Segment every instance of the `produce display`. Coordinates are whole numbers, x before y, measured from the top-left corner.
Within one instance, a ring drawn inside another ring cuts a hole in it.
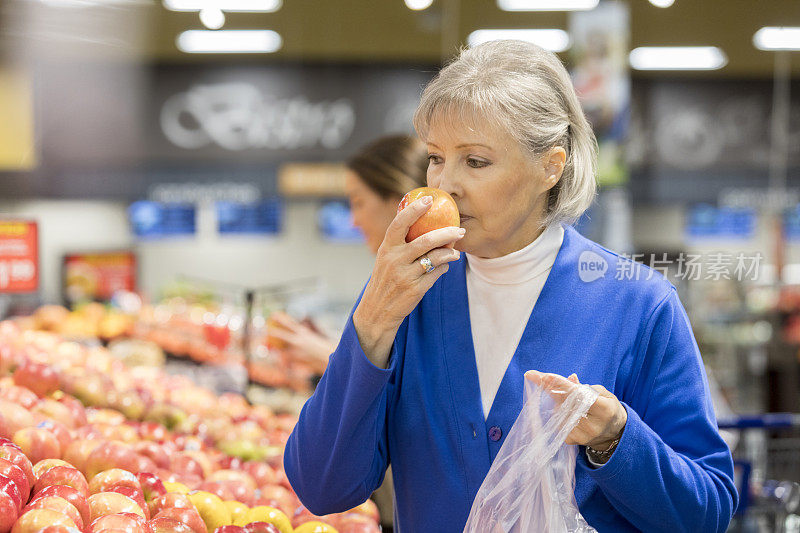
[[[377,507],[370,500],[343,514],[316,516],[302,506],[290,486],[282,467],[283,447],[296,420],[294,416],[277,414],[265,406],[251,405],[240,395],[226,394],[218,396],[182,377],[170,376],[155,366],[127,367],[102,347],[86,347],[50,332],[23,330],[15,322],[0,322],[0,533],[120,533],[206,533],[257,532],[282,533],[367,533],[379,531]]]
[[[201,364],[218,365],[245,365],[251,381],[268,387],[285,388],[307,395],[313,390],[313,379],[326,370],[316,362],[298,357],[269,332],[277,326],[271,319],[272,311],[265,318],[263,310],[256,311],[251,319],[249,343],[245,338],[244,313],[241,309],[225,309],[207,298],[194,300],[183,297],[170,297],[155,305],[142,305],[135,314],[125,314],[111,307],[95,303],[85,304],[73,312],[57,304],[40,307],[33,316],[22,319],[21,327],[57,333],[69,339],[99,339],[104,340],[137,339],[151,342],[172,356],[185,358]],[[306,319],[303,323],[315,330],[315,325]]]
[[[55,305],[46,305],[39,308],[32,316],[21,318],[21,326],[25,329],[35,329],[54,332],[71,339],[96,339],[109,340],[128,335],[135,321],[133,317],[95,302],[77,306],[72,312],[63,306]]]
[[[172,355],[187,357],[197,362],[209,364],[244,364],[246,357],[243,347],[244,319],[242,310],[222,310],[214,302],[188,300],[182,297],[175,297],[164,300],[156,305],[143,305],[137,314],[134,326],[131,331],[131,336],[153,342]]]

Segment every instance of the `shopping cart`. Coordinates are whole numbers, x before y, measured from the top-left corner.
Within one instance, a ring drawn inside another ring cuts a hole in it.
[[[735,433],[737,443],[733,451],[736,483],[740,497],[740,503],[730,527],[729,532],[748,533],[800,533],[800,415],[789,413],[770,413],[761,415],[736,417],[718,420],[720,430]]]

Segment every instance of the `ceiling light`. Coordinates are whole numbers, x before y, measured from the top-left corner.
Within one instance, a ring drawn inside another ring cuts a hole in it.
[[[629,56],[629,61],[632,68],[639,70],[714,70],[722,68],[727,62],[727,58],[724,52],[717,47],[705,46],[692,47],[692,46],[684,47],[640,47],[632,50]]]
[[[662,8],[667,8],[673,5],[674,1],[675,0],[649,0],[651,4],[657,7]]]
[[[282,6],[282,0],[163,0],[164,7],[173,11],[200,11],[204,9],[210,9],[214,8],[226,12],[263,12],[265,13],[278,11]]]
[[[179,50],[188,53],[272,53],[280,49],[282,45],[282,38],[277,32],[270,30],[219,30],[215,31],[203,30],[188,30],[181,33],[176,40],[176,44]]]
[[[405,0],[405,3],[408,8],[412,10],[422,10],[426,9],[432,5],[433,0]]]
[[[497,0],[497,4],[500,9],[506,11],[563,11],[590,10],[595,8],[599,4],[599,0]]]
[[[562,52],[566,50],[570,47],[570,39],[569,35],[566,31],[559,29],[481,29],[472,32],[468,38],[468,43],[470,48],[489,41],[509,39],[520,40],[533,43],[546,49],[555,52]]]
[[[225,15],[220,9],[212,8],[208,8],[200,11],[199,16],[201,21],[206,28],[213,30],[217,30],[223,27],[225,23]]]
[[[753,35],[753,42],[756,48],[763,50],[800,50],[800,27],[762,27]]]

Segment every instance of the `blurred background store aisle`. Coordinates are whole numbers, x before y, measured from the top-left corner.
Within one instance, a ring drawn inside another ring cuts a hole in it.
[[[526,38],[559,53],[569,68],[600,143],[600,195],[577,229],[609,248],[655,267],[678,286],[719,398],[718,413],[736,427],[736,416],[775,412],[800,413],[800,97],[800,4],[794,0],[749,1],[705,0],[372,0],[0,0],[0,319],[14,316],[21,326],[50,330],[88,344],[136,338],[135,351],[164,350],[167,367],[219,392],[239,391],[280,411],[296,412],[313,389],[320,370],[290,356],[288,348],[270,334],[272,312],[285,311],[317,332],[335,338],[371,270],[373,257],[352,221],[346,192],[344,161],[373,139],[390,134],[413,134],[411,119],[422,87],[461,47],[496,38]],[[791,516],[800,502],[800,434],[794,429],[761,431],[731,428],[751,506],[736,528],[800,528]]]

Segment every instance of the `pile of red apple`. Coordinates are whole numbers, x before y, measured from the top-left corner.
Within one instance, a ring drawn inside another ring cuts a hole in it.
[[[277,414],[263,406],[250,406],[243,397],[230,394],[217,396],[183,378],[172,377],[154,368],[127,368],[102,348],[90,348],[65,341],[51,333],[23,331],[8,321],[0,323],[0,533],[124,533],[246,533],[370,533],[379,532],[377,507],[370,500],[346,513],[317,517],[301,506],[282,469],[283,448],[296,418]]]

